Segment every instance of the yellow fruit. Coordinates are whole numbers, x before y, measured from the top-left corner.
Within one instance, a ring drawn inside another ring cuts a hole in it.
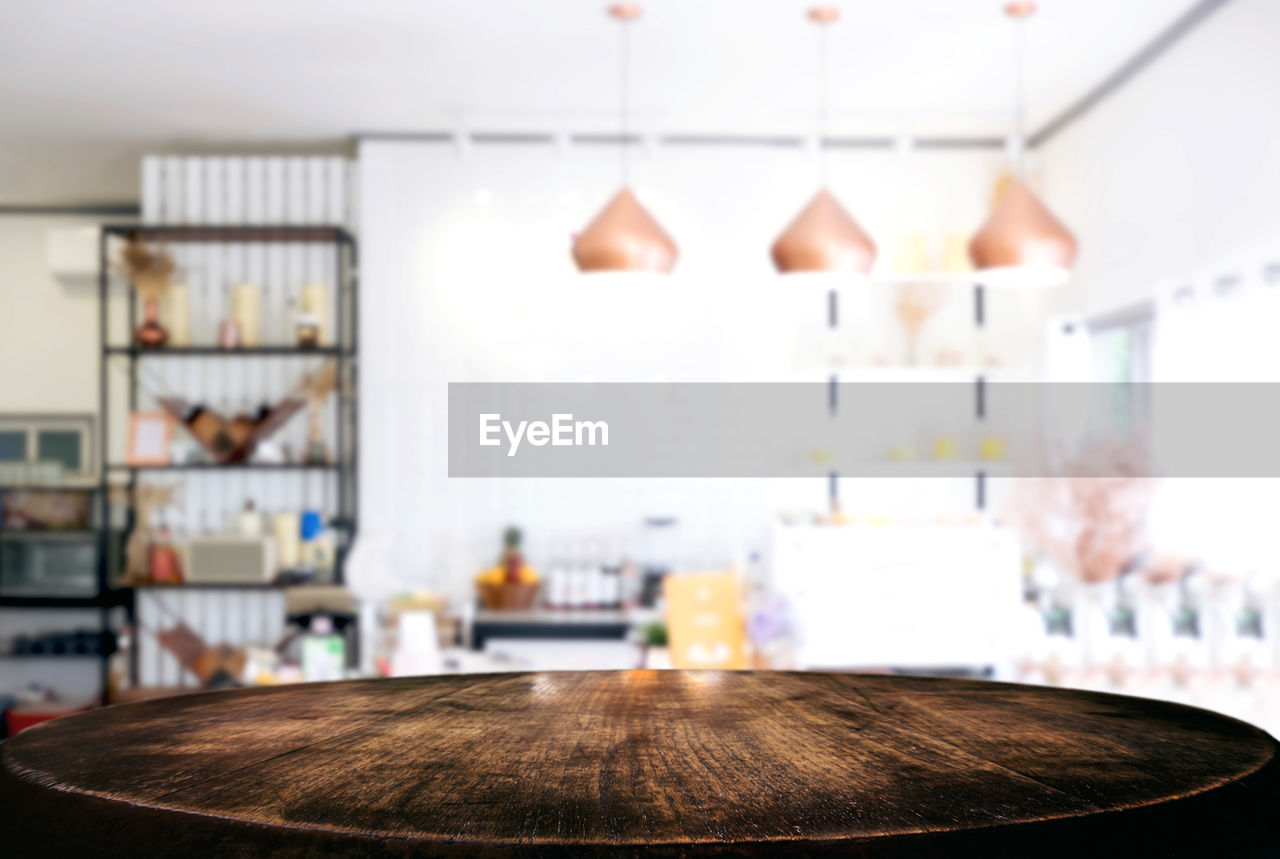
[[[486,585],[501,585],[507,581],[506,572],[504,566],[492,566],[476,576],[476,583]],[[519,574],[519,581],[523,583],[537,584],[540,580],[539,573],[531,566],[526,564],[521,566]]]
[[[477,582],[483,584],[501,584],[505,579],[505,572],[501,566],[494,566],[484,571],[477,576]]]

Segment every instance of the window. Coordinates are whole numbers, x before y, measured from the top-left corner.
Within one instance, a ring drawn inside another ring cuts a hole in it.
[[[1091,381],[1104,384],[1109,401],[1106,405],[1111,423],[1126,430],[1130,438],[1139,437],[1145,432],[1151,404],[1147,385],[1151,380],[1151,363],[1154,323],[1149,309],[1140,309],[1109,319],[1090,323],[1088,327],[1090,340]]]
[[[27,435],[26,431],[0,430],[0,463],[26,462],[27,458]]]
[[[83,444],[83,433],[72,430],[59,429],[55,430],[37,429],[36,436],[37,462],[58,462],[69,474],[82,472],[84,455]]]
[[[93,478],[94,416],[77,415],[0,415],[0,484],[20,485],[86,481]]]

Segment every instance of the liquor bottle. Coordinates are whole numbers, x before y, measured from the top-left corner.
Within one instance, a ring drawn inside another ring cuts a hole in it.
[[[144,348],[160,348],[166,345],[168,338],[168,333],[159,320],[159,304],[156,298],[148,297],[144,302],[144,322],[135,330],[134,339],[138,346]]]
[[[151,582],[170,584],[182,583],[182,574],[178,554],[172,543],[168,526],[161,524],[148,548],[148,565]]]
[[[552,546],[550,562],[548,568],[544,599],[547,608],[558,611],[567,608],[567,572],[564,555],[564,549],[562,545],[556,544]]]

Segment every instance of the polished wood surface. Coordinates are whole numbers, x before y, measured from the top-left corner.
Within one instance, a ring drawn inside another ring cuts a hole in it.
[[[628,671],[427,677],[239,690],[148,701],[70,717],[28,731],[0,746],[0,843],[25,850],[93,855],[396,855],[731,854],[902,856],[1006,855],[1277,855],[1272,808],[1277,799],[1277,744],[1269,735],[1243,723],[1188,707],[1103,694],[971,681],[840,674]]]

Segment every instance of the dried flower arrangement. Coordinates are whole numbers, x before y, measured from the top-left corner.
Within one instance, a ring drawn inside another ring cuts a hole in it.
[[[917,283],[909,283],[901,286],[894,307],[895,313],[906,335],[907,341],[907,364],[912,365],[918,364],[918,344],[921,331],[925,323],[938,309],[946,297],[945,288],[937,284]]]
[[[164,484],[142,484],[132,489],[135,523],[125,548],[125,582],[146,582],[149,578],[147,548],[155,534],[155,521],[157,513],[164,508],[176,503],[183,483]],[[127,504],[130,490],[123,486],[115,486],[111,492],[111,500],[116,503]]]
[[[1059,475],[1021,480],[1011,518],[1033,549],[1087,583],[1103,582],[1117,579],[1145,547],[1147,515],[1157,480],[1147,476],[1143,451],[1131,445],[1093,446],[1065,464]]]
[[[168,288],[171,279],[176,271],[176,265],[171,254],[162,247],[153,248],[142,242],[135,239],[126,244],[121,253],[120,268],[132,282],[139,295],[146,299],[159,299]]]

